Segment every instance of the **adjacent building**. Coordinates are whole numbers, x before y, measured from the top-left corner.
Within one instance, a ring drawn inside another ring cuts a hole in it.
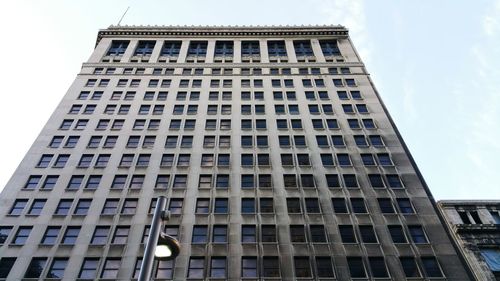
[[[465,257],[477,280],[500,280],[500,201],[496,200],[443,200],[438,202],[439,208],[445,218],[447,225],[455,240],[460,246],[460,250]]]
[[[472,277],[453,243],[430,192],[388,113],[348,35],[348,30],[341,26],[287,27],[178,27],[112,26],[99,32],[95,49],[1,194],[0,203],[0,279],[131,280],[137,277],[156,197],[166,195],[171,216],[164,231],[179,239],[182,247],[180,256],[174,261],[156,263],[154,271],[156,280],[403,280],[468,280]]]

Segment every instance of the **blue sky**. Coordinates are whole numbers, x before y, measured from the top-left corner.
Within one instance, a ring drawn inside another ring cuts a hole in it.
[[[0,130],[7,133],[0,140],[0,189],[4,186],[75,77],[82,64],[91,55],[98,29],[117,23],[127,6],[131,7],[121,24],[150,25],[272,25],[342,24],[349,28],[351,36],[365,63],[380,93],[436,199],[500,199],[500,191],[496,176],[500,171],[499,121],[500,113],[500,1],[411,1],[313,0],[197,1],[193,0],[171,1],[95,1],[4,1],[0,6],[0,31],[4,39],[0,47],[2,62],[0,69],[1,98],[0,109]]]

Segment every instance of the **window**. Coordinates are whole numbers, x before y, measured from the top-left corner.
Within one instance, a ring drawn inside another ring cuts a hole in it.
[[[375,188],[383,188],[384,186],[383,179],[382,181],[382,176],[379,174],[369,174],[368,176],[371,186]]]
[[[332,261],[330,257],[318,257],[318,256],[314,259],[316,259],[316,266],[318,277],[335,277],[332,265]]]
[[[110,228],[109,226],[96,226],[90,244],[95,245],[105,245],[108,239]]]
[[[257,262],[257,258],[255,257],[242,257],[241,274],[242,277],[257,277],[258,275]]]
[[[85,279],[95,279],[97,274],[97,270],[99,262],[99,258],[85,258],[82,264],[79,274],[78,278]]]
[[[375,278],[380,278],[389,277],[387,270],[387,268],[383,257],[370,257],[368,258],[372,276]]]
[[[361,239],[363,243],[378,243],[377,238],[374,231],[373,226],[369,225],[360,225],[359,228],[361,236]]]
[[[68,258],[54,258],[47,274],[46,278],[62,279],[64,275],[64,272],[67,266],[68,262]]]
[[[414,257],[400,257],[400,261],[404,272],[406,277],[421,277],[421,274],[419,270]]]
[[[101,175],[90,175],[85,186],[86,189],[94,189],[98,188],[99,185],[102,177]]]
[[[336,40],[320,40],[320,45],[324,56],[336,56],[340,55],[340,51],[338,47],[337,42]]]
[[[443,275],[438,262],[435,257],[423,257],[421,258],[426,277],[443,277]]]
[[[28,267],[24,276],[26,278],[38,278],[40,277],[42,272],[45,268],[45,266],[47,262],[47,258],[37,257],[33,257]]]
[[[255,187],[254,180],[254,175],[249,175],[243,174],[241,177],[241,188],[244,189],[253,188]]]
[[[327,242],[324,226],[322,225],[310,225],[310,229],[311,241],[314,243],[323,243]]]
[[[353,213],[367,213],[367,210],[363,198],[350,198]]]
[[[378,153],[377,155],[378,161],[381,166],[392,166],[394,165],[389,154],[385,153]]]
[[[119,268],[120,268],[121,259],[119,258],[107,258],[104,264],[101,274],[101,278],[105,278],[112,279],[117,277]]]
[[[333,155],[328,153],[329,154],[320,154],[321,159],[323,166],[334,166],[334,164]]]
[[[91,203],[91,199],[80,199],[77,204],[74,211],[74,215],[86,215],[90,207]]]
[[[317,198],[305,198],[305,200],[306,212],[311,214],[316,213],[320,213],[320,207],[319,202]]]
[[[182,213],[183,199],[181,198],[173,198],[170,200],[169,209],[170,213],[174,215],[178,215]]]
[[[58,148],[62,142],[64,138],[63,136],[54,136],[51,141],[49,145],[50,148]]]
[[[288,198],[286,199],[287,205],[287,209],[288,213],[302,213],[300,202],[299,198]]]
[[[129,226],[117,226],[114,233],[112,241],[113,244],[117,244],[124,245],[126,244],[130,228]]]
[[[227,189],[229,186],[229,175],[226,175],[218,174],[216,178],[216,188],[223,189]]]
[[[345,200],[344,198],[332,198],[332,203],[334,211],[334,212],[338,214],[343,213],[348,213],[348,212]]]
[[[40,159],[37,165],[38,168],[44,168],[48,167],[48,166],[51,161],[53,157],[53,154],[43,154]]]
[[[276,233],[276,226],[274,225],[262,225],[261,228],[261,242],[266,243],[273,243],[277,242]]]
[[[69,212],[69,208],[70,210],[73,200],[71,199],[61,199],[56,209],[54,214],[57,215],[67,215]]]
[[[64,167],[68,161],[69,157],[69,154],[61,154],[57,157],[56,161],[52,167],[57,168],[64,168]]]
[[[204,244],[208,242],[208,227],[205,225],[201,226],[199,225],[195,225],[194,227],[193,225],[192,241],[190,242],[195,243]]]
[[[415,212],[409,198],[397,198],[396,200],[401,213],[406,214],[411,214],[415,213]]]
[[[327,186],[330,188],[336,188],[340,187],[340,183],[339,178],[337,174],[326,174]]]
[[[300,177],[302,187],[307,188],[311,188],[315,187],[315,183],[314,178],[312,174],[301,174]]]
[[[228,199],[226,198],[216,198],[215,200],[214,209],[214,213],[217,214],[227,214],[228,212]]]
[[[196,202],[195,213],[198,214],[208,214],[209,212],[209,199],[205,198],[198,198]]]
[[[267,42],[268,48],[268,53],[270,57],[276,56],[277,57],[286,57],[287,55],[286,51],[285,42],[283,41],[269,41]]]
[[[226,258],[224,257],[212,257],[211,261],[210,276],[212,278],[225,278],[227,274],[226,271]]]
[[[241,205],[241,212],[242,214],[255,213],[255,200],[252,198],[242,198]]]
[[[409,231],[411,236],[414,243],[419,244],[424,243],[428,243],[428,241],[423,228],[421,227],[423,226],[415,225],[411,225],[413,226],[408,226]]]
[[[399,176],[397,175],[386,175],[386,177],[389,187],[394,188],[403,188],[403,185]]]
[[[199,180],[199,185],[197,185],[201,188],[208,188],[212,187],[212,175],[200,175]]]
[[[101,214],[106,215],[115,215],[117,212],[119,203],[119,199],[107,199],[102,210]]]
[[[383,214],[390,214],[395,213],[395,211],[390,198],[378,198],[377,201],[378,199],[379,206]]]
[[[241,236],[242,234],[242,243],[255,243],[256,241],[256,226],[254,225],[242,225]]]
[[[4,244],[6,241],[9,235],[13,228],[12,226],[0,226],[0,245]],[[1,266],[0,269],[1,271]]]
[[[290,225],[290,232],[291,242],[294,243],[304,243],[306,242],[306,238],[304,225]]]
[[[188,54],[188,55],[195,56],[204,56],[206,55],[207,47],[207,42],[205,41],[191,41],[189,45]]]
[[[73,245],[75,244],[79,234],[81,227],[79,226],[68,226],[64,234],[62,239],[61,244],[68,245]]]
[[[359,187],[358,184],[355,174],[344,174],[343,177],[344,183],[347,188],[357,188]]]
[[[263,277],[280,277],[280,272],[279,259],[278,257],[270,256],[264,256],[263,259],[263,266],[262,273]]]
[[[204,266],[205,261],[203,257],[191,257],[189,261],[189,264],[187,276],[189,278],[196,278],[200,279],[204,278],[204,272],[205,264]]]
[[[56,184],[59,177],[59,176],[48,175],[43,183],[43,186],[42,184],[41,189],[45,190],[49,190],[53,189],[53,188]]]
[[[396,243],[407,243],[407,240],[402,227],[401,225],[388,225],[388,229],[391,236],[393,242]]]
[[[260,212],[263,213],[273,213],[274,211],[273,202],[273,198],[260,198]]]
[[[21,215],[28,202],[28,199],[16,199],[9,213],[9,215],[17,216]]]
[[[107,164],[109,160],[111,155],[109,154],[102,154],[98,155],[95,165],[95,167],[103,168],[106,167]]]
[[[32,227],[30,226],[20,226],[17,231],[14,237],[11,242],[11,244],[16,245],[24,245],[28,238],[32,229]]]
[[[338,226],[340,235],[343,243],[357,243],[357,242],[353,227],[352,225],[340,225]]]
[[[165,41],[162,47],[161,52],[161,56],[169,56],[174,57],[178,56],[180,51],[182,41]]]
[[[28,213],[30,215],[36,215],[34,216],[40,215],[41,212],[47,200],[45,199],[34,199],[31,205],[30,209]]]
[[[295,273],[295,277],[310,277],[311,275],[311,269],[309,259],[308,257],[294,257],[294,263]]]
[[[366,272],[364,267],[363,262],[361,257],[347,257],[347,260],[351,278],[361,278],[366,277]]]
[[[131,215],[135,214],[138,203],[138,200],[136,199],[125,199],[121,212],[121,214],[126,215]]]
[[[159,261],[158,262],[158,266],[156,269],[156,273],[155,277],[159,279],[172,279],[174,272],[174,261],[170,260],[169,261],[161,260]],[[139,273],[140,272],[136,273],[139,274]],[[140,268],[140,263],[139,266]]]
[[[309,156],[308,154],[297,154],[297,161],[299,166],[309,166],[311,165],[310,161]]]

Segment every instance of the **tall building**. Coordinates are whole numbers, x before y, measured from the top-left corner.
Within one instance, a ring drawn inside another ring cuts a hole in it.
[[[447,223],[449,229],[458,245],[460,250],[465,257],[477,280],[491,281],[500,280],[500,200],[442,200],[437,203]]]
[[[286,27],[112,27],[99,31],[95,49],[1,194],[0,209],[0,278],[11,280],[53,278],[130,280],[137,277],[155,197],[166,195],[171,216],[164,230],[181,241],[181,255],[173,262],[158,262],[153,272],[158,280],[348,280],[352,279],[411,280],[470,280],[469,273],[454,246],[430,192],[378,94],[344,26]]]

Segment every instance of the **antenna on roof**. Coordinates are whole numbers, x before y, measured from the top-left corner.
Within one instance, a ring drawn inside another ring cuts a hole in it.
[[[130,7],[131,6],[128,6],[125,12],[124,12],[117,25],[120,26],[120,24],[124,17],[128,11]]]

